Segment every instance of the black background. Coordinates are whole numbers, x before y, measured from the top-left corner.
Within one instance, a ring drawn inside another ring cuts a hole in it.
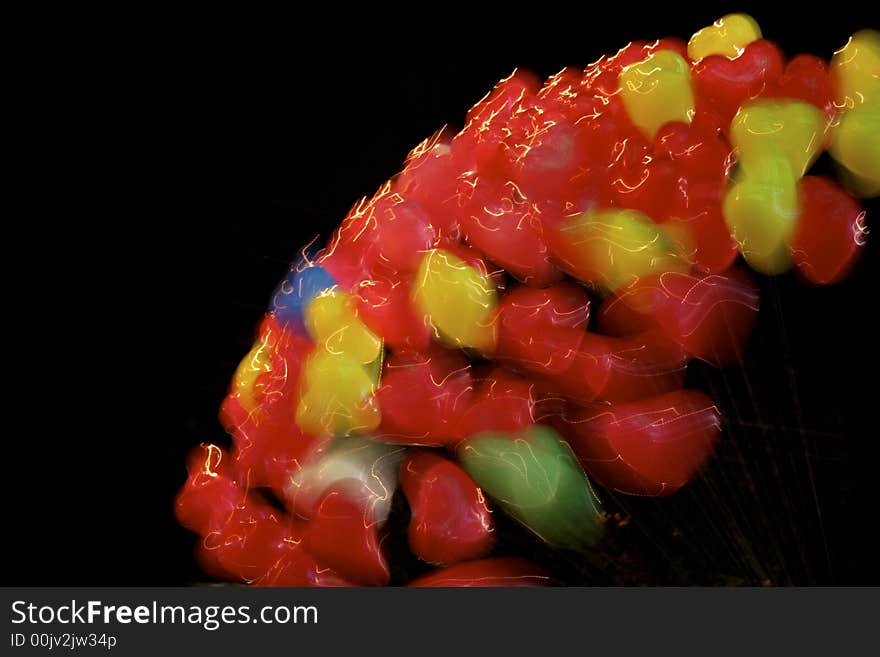
[[[7,377],[19,393],[7,402],[5,585],[167,585],[200,580],[191,555],[194,539],[173,520],[173,496],[185,480],[184,455],[198,441],[226,441],[216,415],[234,368],[248,349],[272,289],[300,248],[318,234],[326,237],[357,197],[370,194],[398,169],[408,150],[444,124],[459,127],[467,109],[516,66],[547,76],[567,65],[583,66],[633,39],[688,35],[728,11],[748,10],[789,56],[805,51],[828,58],[856,30],[877,23],[869,10],[707,3],[697,7],[587,7],[573,11],[542,2],[515,13],[509,8],[477,16],[452,6],[429,7],[425,21],[381,6],[366,16],[281,17],[228,15],[104,17],[84,32],[69,32],[48,51],[55,34],[41,34],[31,49],[33,74],[17,64],[35,126],[21,131],[28,143],[24,169],[35,172],[19,222],[36,233],[22,242],[10,240],[32,263],[9,274],[10,288],[18,302]],[[875,393],[877,249],[870,239],[860,262],[846,282],[827,288],[813,288],[793,275],[761,279],[762,311],[743,371],[716,372],[696,364],[688,381],[711,392],[726,415],[725,439],[703,477],[674,496],[658,500],[606,498],[608,508],[621,514],[600,551],[588,557],[548,551],[514,527],[503,526],[502,552],[526,554],[546,565],[562,582],[576,584],[879,584],[874,534],[877,515]],[[399,582],[421,568],[403,554],[394,576]],[[867,204],[871,227],[877,202]]]

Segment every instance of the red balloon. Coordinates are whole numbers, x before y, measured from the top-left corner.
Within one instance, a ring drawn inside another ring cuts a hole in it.
[[[589,378],[598,398],[609,402],[627,402],[681,388],[684,382],[688,357],[682,347],[658,330],[651,330],[630,337],[617,338],[588,333],[580,351],[593,357],[598,371]]]
[[[698,269],[713,273],[723,272],[731,266],[739,254],[737,242],[732,237],[725,221],[722,209],[722,199],[727,187],[726,178],[692,178],[680,178],[677,182],[675,198],[670,213],[672,218],[664,224],[668,231],[683,230],[684,234],[680,238],[672,231],[672,238],[681,243],[683,255],[696,265]]]
[[[353,205],[316,260],[318,264],[327,270],[342,290],[347,292],[360,281],[371,276],[371,261],[366,255],[380,248],[378,244],[379,231],[375,230],[375,212],[377,204],[384,201],[389,192],[390,185],[386,185],[378,190],[371,199],[364,197]]]
[[[188,457],[188,478],[183,488],[179,491],[175,501],[175,513],[179,522],[190,530],[203,536],[223,525],[236,508],[244,502],[246,494],[228,475],[228,465],[222,449],[215,445],[204,444],[192,449]]]
[[[436,245],[439,239],[438,231],[432,224],[430,215],[415,201],[407,200],[396,194],[390,195],[381,198],[371,210],[369,216],[371,236],[364,250],[364,258],[370,272],[374,277],[383,275],[392,277],[404,273],[412,273],[418,268],[425,253]]]
[[[467,194],[460,194],[459,221],[466,239],[489,259],[526,284],[539,287],[546,286],[561,278],[561,272],[550,263],[548,249],[543,240],[540,216],[512,182],[498,184],[479,177],[464,181]]]
[[[590,311],[589,297],[581,287],[570,283],[560,283],[546,289],[536,290],[524,287],[514,288],[501,299],[498,311],[498,338],[496,357],[503,362],[532,373],[543,374],[561,373],[571,367],[588,323]]]
[[[713,181],[718,185],[723,182],[731,165],[731,148],[719,133],[716,127],[705,122],[695,121],[689,124],[681,122],[671,122],[661,127],[654,138],[654,154],[674,164],[679,174],[690,179]]]
[[[620,332],[629,323],[644,329],[658,327],[692,356],[720,367],[734,364],[739,362],[757,316],[758,306],[758,294],[746,273],[738,269],[729,269],[723,274],[694,275],[682,273],[670,273],[641,279],[632,285],[619,291],[603,305],[601,326]]]
[[[358,306],[358,316],[370,329],[384,340],[386,346],[395,351],[406,350],[425,351],[431,344],[431,330],[424,317],[418,314],[412,301],[410,281],[399,277],[376,277],[360,282],[355,290]]]
[[[480,382],[474,394],[456,422],[455,434],[462,440],[482,431],[518,431],[534,424],[536,420],[536,402],[533,383],[497,368]]]
[[[573,366],[561,374],[545,377],[545,389],[578,403],[589,403],[598,399],[616,402],[630,401],[680,388],[683,384],[686,371],[687,355],[680,346],[658,330],[651,330],[632,337],[618,338],[591,333],[584,334],[584,339],[576,355]]]
[[[470,364],[460,352],[435,347],[424,352],[402,352],[391,355],[384,365],[381,382],[376,397],[382,416],[381,424],[375,433],[376,439],[397,444],[440,446],[458,442],[454,425],[462,411],[469,406],[473,388]]]
[[[576,177],[590,155],[578,140],[578,129],[563,111],[544,101],[535,100],[535,102],[517,112],[509,122],[504,141],[505,170],[528,200],[577,200],[579,186]]]
[[[320,564],[300,544],[296,544],[274,564],[270,570],[261,578],[253,583],[257,586],[272,587],[351,587],[358,585],[353,582],[344,578],[334,571]]]
[[[482,491],[464,470],[452,461],[428,450],[416,450],[409,453],[401,465],[400,482],[412,513],[409,529],[409,544],[414,554],[426,562],[437,564],[450,564],[483,557],[491,550],[494,539],[494,521]]]
[[[298,539],[300,529],[296,522],[274,510],[252,494],[246,502],[237,507],[222,526],[204,536],[203,547],[213,552],[217,562],[225,571],[233,574],[239,579],[252,582],[266,575],[277,561],[287,552]]]
[[[462,563],[439,570],[412,581],[407,585],[413,587],[514,587],[545,586],[549,584],[549,577],[541,568],[525,559],[514,557],[486,559]]]
[[[560,420],[559,427],[588,473],[605,486],[624,493],[652,496],[670,494],[692,479],[696,471],[709,455],[720,434],[719,414],[712,401],[703,393],[690,390],[681,390],[625,404],[596,405],[589,408],[571,411]]]
[[[835,106],[836,90],[835,78],[830,74],[826,62],[818,57],[806,54],[800,54],[790,60],[786,66],[779,87],[779,97],[800,99],[814,105],[824,112],[830,121],[839,113]]]
[[[411,152],[402,171],[394,181],[392,192],[397,193],[403,198],[416,203],[424,210],[435,233],[441,239],[457,239],[459,235],[458,228],[453,211],[457,192],[457,180],[460,170],[453,160],[451,148],[447,140],[448,135],[440,134],[424,142]]]
[[[837,184],[826,177],[806,176],[799,181],[799,190],[801,211],[795,234],[790,244],[792,259],[799,271],[810,281],[817,284],[828,284],[841,280],[850,270],[858,258],[865,240],[867,231],[864,221],[864,213],[860,204]]]
[[[515,69],[510,75],[497,83],[494,88],[479,101],[467,112],[464,133],[472,130],[478,131],[483,123],[494,120],[500,117],[509,118],[520,105],[531,98],[541,86],[540,80],[532,73],[523,69]]]
[[[762,39],[753,42],[746,46],[738,57],[731,59],[721,55],[711,55],[693,65],[692,74],[697,102],[696,113],[700,114],[704,107],[718,114],[722,126],[726,129],[741,105],[750,99],[776,90],[783,74],[784,59],[782,53],[776,45],[769,41]]]
[[[646,156],[635,163],[630,163],[627,158],[622,158],[609,165],[610,187],[613,196],[610,202],[615,207],[638,210],[658,223],[671,217],[677,197],[676,193],[679,185],[679,171],[673,163],[663,159],[650,158]]]
[[[509,77],[500,81],[491,92],[474,106],[467,114],[465,127],[452,141],[453,157],[460,173],[473,171],[499,182],[503,174],[503,160],[504,140],[507,135],[510,119],[519,108],[529,103],[540,86],[540,81],[531,73],[521,70],[515,70]]]
[[[369,505],[362,503],[368,496],[359,491],[364,485],[358,480],[342,480],[328,487],[318,503],[315,513],[304,530],[303,541],[306,550],[318,560],[346,579],[363,586],[378,586],[387,585],[390,578],[388,566],[380,548],[381,543],[376,522],[371,513]]]
[[[560,110],[568,120],[573,123],[586,114],[585,108],[592,106],[592,96],[587,88],[582,85],[583,74],[582,70],[574,67],[568,67],[548,78],[537,94],[537,98],[541,101],[545,101]]]

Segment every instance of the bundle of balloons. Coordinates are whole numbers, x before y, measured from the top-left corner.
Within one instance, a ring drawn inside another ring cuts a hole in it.
[[[459,133],[441,132],[414,148],[401,170],[371,197],[357,202],[321,250],[298,259],[275,291],[252,349],[240,364],[220,413],[233,448],[203,443],[190,453],[188,479],[176,499],[177,518],[199,536],[197,558],[205,572],[221,580],[276,586],[387,585],[391,574],[384,545],[392,499],[399,486],[409,508],[408,545],[413,555],[437,568],[409,584],[443,586],[541,585],[550,577],[523,557],[494,557],[497,514],[507,514],[552,548],[588,551],[603,532],[602,489],[647,497],[671,494],[695,477],[720,437],[720,413],[706,393],[683,388],[686,368],[693,358],[722,368],[739,364],[758,310],[758,293],[745,266],[767,276],[791,269],[812,284],[831,284],[848,274],[868,233],[858,198],[880,193],[880,32],[858,31],[829,61],[802,54],[787,61],[750,16],[734,13],[695,33],[687,43],[674,38],[634,43],[584,69],[566,68],[544,82],[517,70],[471,108]],[[806,174],[823,151],[830,152],[839,180]]]

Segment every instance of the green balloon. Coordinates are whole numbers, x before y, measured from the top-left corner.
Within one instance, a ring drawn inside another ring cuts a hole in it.
[[[517,433],[483,432],[470,437],[458,446],[458,457],[463,467],[482,489],[507,513],[552,546],[576,549],[582,549],[594,545],[602,533],[601,506],[586,475],[566,442],[552,428],[536,425]]]

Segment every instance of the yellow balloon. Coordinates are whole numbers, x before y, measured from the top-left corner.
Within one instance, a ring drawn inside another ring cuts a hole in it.
[[[786,271],[791,265],[788,253],[788,243],[796,228],[799,212],[797,188],[797,179],[786,156],[780,152],[770,149],[759,158],[753,159],[751,170],[745,170],[726,195],[723,206],[725,221],[747,262],[756,270],[769,275]]]
[[[317,296],[309,303],[305,313],[305,324],[311,336],[319,346],[332,353],[344,353],[363,365],[375,362],[382,352],[383,342],[357,317],[355,304],[351,295],[332,289]]]
[[[318,347],[306,361],[301,375],[302,387],[295,418],[297,426],[306,434],[318,436],[333,435],[348,435],[354,433],[367,433],[375,429],[380,423],[381,413],[374,397],[376,383],[367,370],[355,359],[343,353],[332,353]]]
[[[848,110],[861,105],[867,105],[880,109],[880,31],[865,29],[851,36],[846,45],[835,53],[831,61],[831,70],[836,79],[838,91],[837,105]]]
[[[582,270],[583,278],[598,284],[608,292],[630,284],[647,275],[686,270],[688,265],[677,253],[676,241],[666,234],[664,228],[639,211],[627,209],[606,209],[588,211],[571,219],[563,229],[572,245],[580,257],[572,258],[574,267]]]
[[[836,130],[830,151],[834,159],[846,168],[851,175],[848,182],[861,197],[875,197],[880,191],[880,109],[862,105],[844,113]]]
[[[778,151],[787,157],[793,171],[798,177],[803,176],[819,154],[829,125],[825,114],[810,103],[792,100],[758,100],[742,106],[731,123],[731,139],[738,152],[738,161],[748,172],[750,168],[763,166],[755,160],[763,159],[770,150]]]
[[[497,292],[494,285],[485,275],[450,252],[438,248],[426,253],[421,262],[413,290],[413,300],[418,310],[423,313],[434,328],[438,337],[456,346],[476,349],[486,353],[492,353],[497,335],[494,320],[494,310],[497,304]]]
[[[658,129],[665,124],[672,121],[690,122],[694,113],[694,99],[690,77],[690,69],[686,61],[677,53],[667,50],[659,50],[644,60],[626,67],[622,71],[619,78],[622,100],[632,121],[649,139],[653,139]]]
[[[687,52],[689,58],[696,61],[711,55],[721,55],[732,59],[737,57],[748,44],[761,38],[762,34],[758,24],[750,15],[738,13],[727,15],[719,19],[712,24],[696,32],[689,41]]]

